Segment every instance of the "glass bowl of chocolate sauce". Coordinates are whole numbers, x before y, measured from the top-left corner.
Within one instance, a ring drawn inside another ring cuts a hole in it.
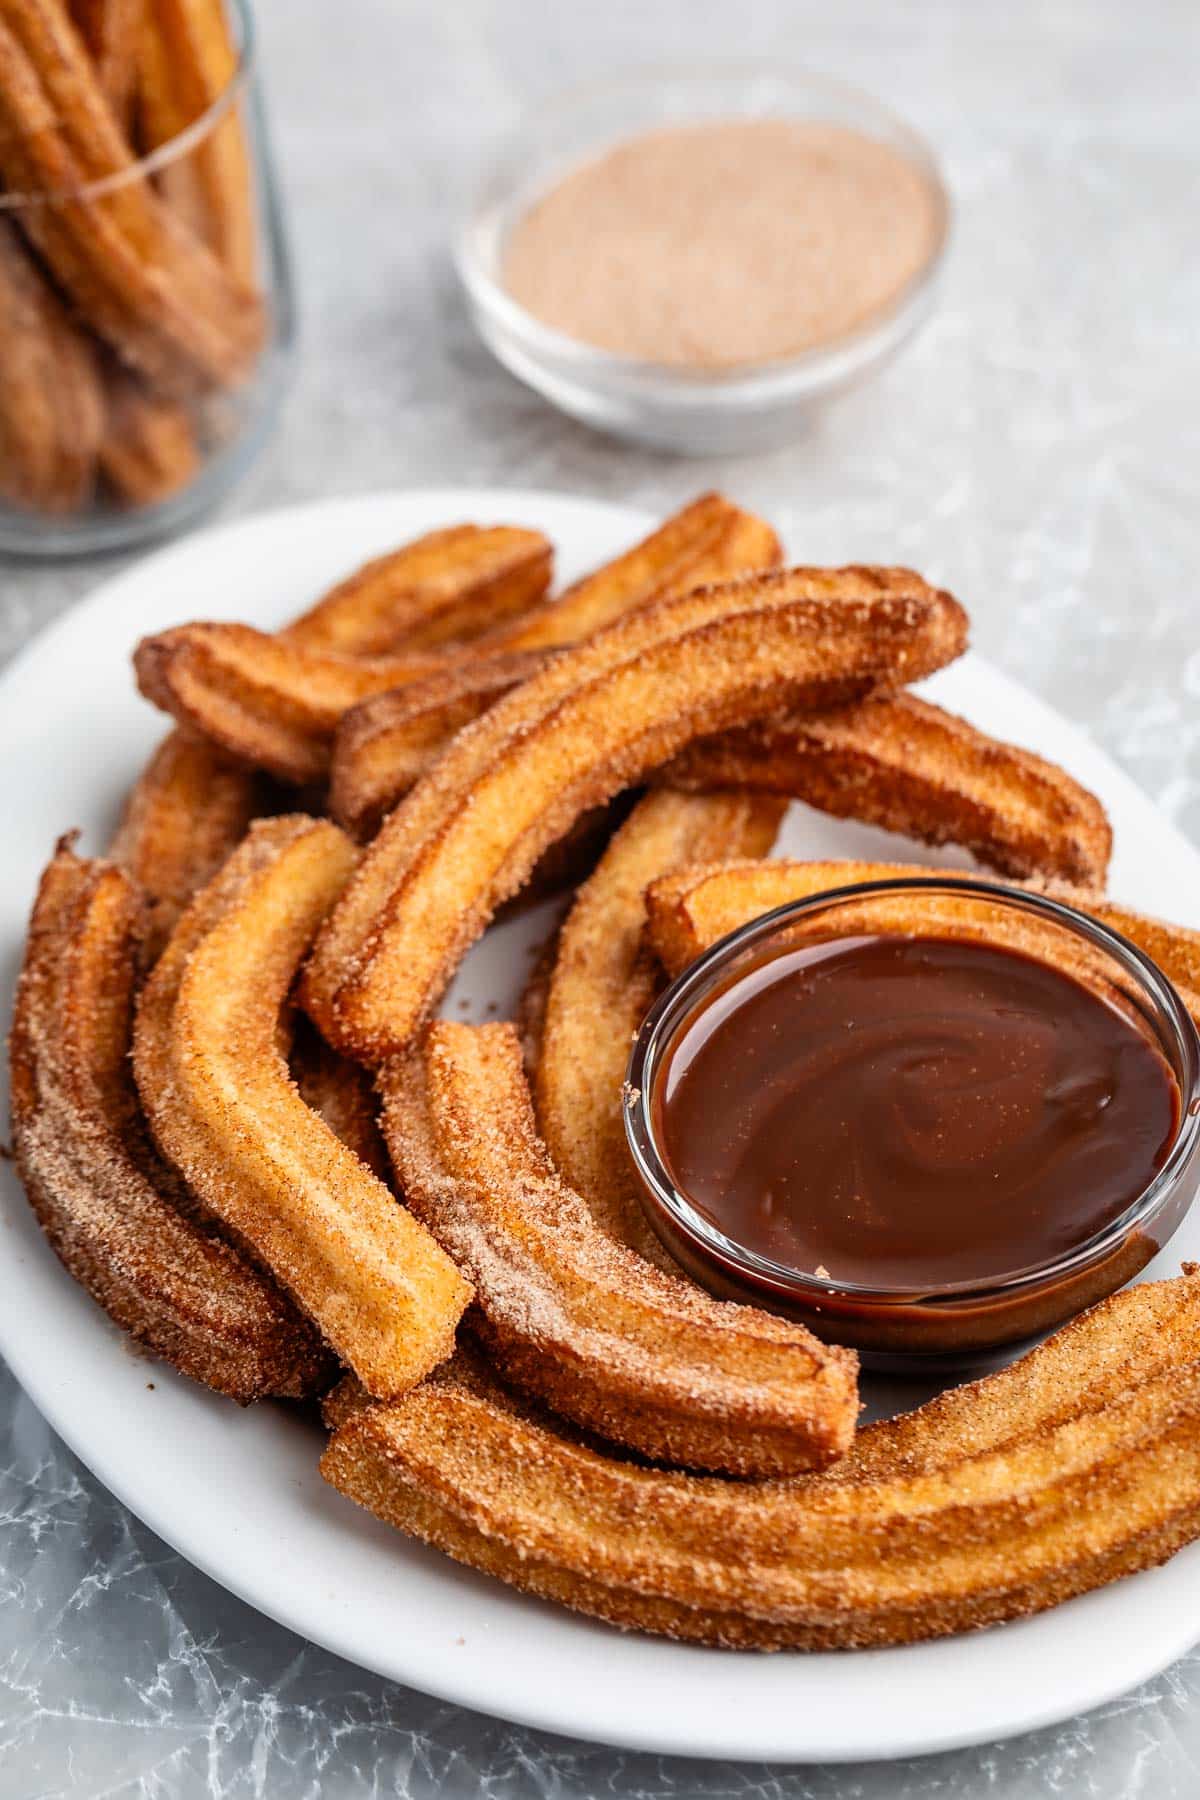
[[[1098,921],[1055,898],[950,876],[943,881],[890,880],[845,887],[779,908],[720,940],[664,992],[643,1023],[632,1050],[625,1096],[626,1132],[651,1223],[673,1256],[708,1289],[800,1319],[826,1340],[857,1346],[874,1366],[922,1369],[932,1361],[969,1366],[1032,1340],[1135,1277],[1175,1232],[1200,1186],[1200,1038],[1173,984],[1139,949]]]

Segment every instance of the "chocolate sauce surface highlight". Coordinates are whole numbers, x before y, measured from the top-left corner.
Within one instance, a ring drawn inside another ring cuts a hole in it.
[[[838,1282],[920,1289],[998,1277],[1047,1262],[1080,1246],[1130,1206],[1163,1164],[1179,1126],[1178,1086],[1160,1051],[1118,1010],[1068,974],[1020,952],[967,939],[864,936],[777,951],[718,991],[681,1028],[667,1051],[654,1096],[656,1135],[674,1185],[729,1238],[759,1255]]]

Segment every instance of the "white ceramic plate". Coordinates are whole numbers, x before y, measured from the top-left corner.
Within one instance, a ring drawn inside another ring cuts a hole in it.
[[[627,1636],[514,1593],[396,1535],[330,1491],[317,1476],[318,1431],[276,1407],[240,1410],[135,1355],[48,1251],[7,1162],[0,1173],[0,1348],[30,1395],[73,1450],[144,1522],[218,1582],[277,1620],[356,1663],[448,1700],[555,1731],[635,1748],[708,1757],[820,1760],[886,1758],[964,1745],[1025,1731],[1099,1704],[1155,1673],[1190,1646],[1200,1628],[1200,1545],[1156,1569],[1034,1619],[948,1642],[858,1654],[771,1657],[722,1653]],[[568,578],[639,536],[648,522],[634,511],[534,492],[461,490],[374,496],[276,513],[189,539],[121,574],[39,639],[0,682],[0,750],[6,826],[0,885],[1,1016],[6,1017],[34,882],[60,830],[81,825],[86,851],[102,849],[125,789],[163,727],[134,691],[127,656],[139,635],[197,616],[279,624],[355,563],[429,527],[462,519],[537,524],[555,539]],[[931,682],[930,691],[983,726],[1056,758],[1103,795],[1117,832],[1112,891],[1132,903],[1187,919],[1200,913],[1200,858],[1106,758],[1048,708],[972,656]],[[521,982],[538,921],[529,917],[492,932],[468,963],[447,1005],[459,1012],[510,1001]],[[829,822],[796,808],[786,847],[819,855],[914,855],[881,833]],[[1200,1256],[1200,1213],[1183,1227],[1153,1273],[1175,1272],[1183,1255]]]

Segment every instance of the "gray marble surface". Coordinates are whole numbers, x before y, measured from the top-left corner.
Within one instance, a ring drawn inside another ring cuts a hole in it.
[[[516,481],[666,508],[712,480],[774,517],[806,560],[911,560],[963,594],[986,652],[1091,730],[1183,829],[1200,841],[1200,655],[1196,494],[1200,460],[1200,278],[1195,221],[1200,15],[1192,0],[1012,0],[1003,7],[770,0],[424,0],[262,0],[263,61],[297,253],[305,331],[302,366],[277,439],[228,512],[396,484]],[[922,124],[944,156],[959,212],[944,305],[924,339],[878,383],[843,402],[791,449],[767,457],[705,465],[628,450],[561,420],[494,366],[470,333],[445,255],[451,212],[492,134],[523,107],[571,82],[644,61],[700,52],[779,55],[863,83]],[[144,1800],[199,1796],[464,1796],[503,1800],[832,1797],[1193,1795],[1200,1787],[1200,1653],[1103,1713],[1007,1745],[892,1766],[802,1770],[665,1761],[550,1739],[457,1711],[365,1675],[261,1619],[165,1550],[66,1453],[9,1378],[0,1376],[0,1792],[9,1800],[70,1794]],[[0,658],[6,658],[115,564],[43,567],[0,562]]]

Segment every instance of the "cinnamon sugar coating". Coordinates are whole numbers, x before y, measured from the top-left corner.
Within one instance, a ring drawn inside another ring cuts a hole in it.
[[[684,1278],[653,1267],[600,1228],[585,1202],[556,1175],[536,1131],[516,1033],[510,1025],[470,1026],[444,1020],[433,1023],[422,1046],[387,1065],[380,1076],[385,1137],[407,1201],[474,1282],[482,1340],[505,1376],[575,1422],[647,1455],[677,1464],[756,1475],[819,1466],[849,1448],[857,1412],[856,1357],[842,1348],[822,1346],[806,1329],[752,1308],[717,1302]]]
[[[273,1282],[222,1239],[152,1149],[144,1128],[129,1062],[134,989],[141,952],[142,909],[133,883],[111,863],[80,860],[64,841],[42,878],[31,922],[11,1037],[13,1122],[16,1162],[32,1206],[62,1262],[121,1328],[180,1372],[244,1403],[270,1394],[298,1396],[327,1384],[333,1365],[318,1335]]]

